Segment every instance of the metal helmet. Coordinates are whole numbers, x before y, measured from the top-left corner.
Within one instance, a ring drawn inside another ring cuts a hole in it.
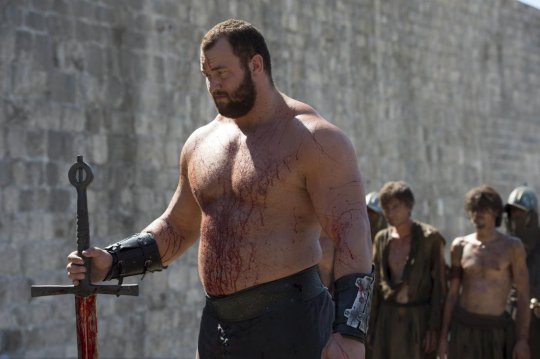
[[[507,202],[506,209],[509,206],[514,206],[528,212],[533,211],[538,213],[538,202],[537,197],[534,191],[531,187],[527,186],[519,186],[512,191],[509,196]]]
[[[366,195],[366,204],[368,208],[379,214],[382,214],[383,212],[380,206],[379,202],[378,193],[376,192],[371,192]]]

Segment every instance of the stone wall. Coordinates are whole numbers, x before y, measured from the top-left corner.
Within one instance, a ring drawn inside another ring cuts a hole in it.
[[[198,44],[203,34],[214,24],[232,16],[249,20],[263,31],[272,52],[275,82],[283,92],[313,105],[322,115],[345,130],[354,141],[368,191],[377,190],[386,180],[403,179],[410,183],[418,199],[414,217],[438,226],[448,239],[470,230],[461,201],[466,190],[481,183],[493,184],[505,198],[513,187],[526,181],[540,191],[540,102],[540,12],[512,0],[473,2],[462,0],[352,0],[299,2],[290,0],[221,1],[127,0],[117,1],[55,0],[0,0],[0,358],[77,357],[73,302],[71,296],[29,299],[30,284],[69,284],[65,272],[65,256],[75,248],[75,192],[67,180],[67,171],[80,153],[94,167],[95,177],[88,194],[93,244],[102,246],[139,230],[164,210],[177,184],[179,152],[188,135],[216,115],[199,71]],[[164,272],[147,276],[141,283],[141,297],[99,298],[99,338],[101,357],[150,358],[193,358],[203,295],[198,279],[195,247]]]

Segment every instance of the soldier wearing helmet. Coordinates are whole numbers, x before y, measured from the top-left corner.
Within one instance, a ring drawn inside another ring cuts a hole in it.
[[[506,216],[506,227],[509,234],[520,238],[524,244],[527,255],[527,265],[529,273],[529,277],[531,305],[534,315],[531,315],[529,338],[540,338],[540,308],[537,303],[540,299],[540,231],[538,215],[538,200],[534,190],[530,187],[525,185],[516,187],[510,194],[505,208]],[[530,340],[530,348],[531,358],[540,358],[540,342],[537,340]]]
[[[538,223],[538,202],[536,194],[531,187],[525,186],[519,186],[510,193],[505,209],[507,215],[506,226],[509,233],[520,238],[523,242],[528,253],[532,253],[540,242],[540,229]]]
[[[380,230],[385,229],[387,225],[383,212],[382,208],[380,206],[379,200],[377,192],[371,192],[366,195],[366,203],[368,211],[367,210],[371,229],[371,237],[373,242],[375,236]]]

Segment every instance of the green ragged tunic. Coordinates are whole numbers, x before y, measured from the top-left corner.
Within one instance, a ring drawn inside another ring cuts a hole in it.
[[[428,330],[434,330],[437,336],[440,330],[445,289],[443,278],[444,260],[441,249],[446,241],[434,227],[417,221],[413,221],[411,231],[411,239],[410,252],[404,268],[402,280],[396,283],[392,281],[388,260],[390,245],[392,239],[390,229],[383,230],[378,233],[374,242],[375,283],[369,332],[372,346],[372,359],[381,359],[405,358],[412,359],[434,358],[436,354],[432,353],[428,355],[424,354],[422,346],[424,338]],[[396,297],[402,288],[407,288],[408,298],[408,303],[396,303]]]

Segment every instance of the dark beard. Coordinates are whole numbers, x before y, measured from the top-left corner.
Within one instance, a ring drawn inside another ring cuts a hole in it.
[[[256,97],[256,92],[255,85],[250,75],[250,72],[246,69],[244,78],[242,82],[235,91],[231,94],[224,92],[215,91],[214,95],[224,95],[229,99],[228,103],[224,103],[218,104],[214,98],[215,105],[219,113],[223,116],[230,118],[239,118],[246,115],[253,108]]]

